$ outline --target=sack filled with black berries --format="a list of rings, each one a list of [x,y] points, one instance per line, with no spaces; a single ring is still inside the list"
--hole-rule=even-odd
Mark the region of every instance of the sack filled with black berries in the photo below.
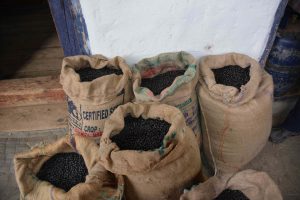
[[[191,186],[194,179],[198,177],[201,165],[199,147],[192,130],[186,125],[185,120],[181,112],[177,108],[163,104],[142,104],[128,103],[118,107],[106,122],[103,135],[100,142],[100,160],[104,167],[109,171],[116,174],[124,175],[125,185],[125,197],[129,200],[170,200],[179,199],[180,195],[185,187]]]
[[[198,70],[195,59],[191,54],[181,51],[182,52],[163,53],[153,57],[143,59],[133,66],[133,83],[134,101],[139,102],[155,102],[162,103],[177,107],[183,114],[186,120],[186,124],[191,128],[196,136],[198,142],[200,143],[200,136],[199,113],[198,102],[196,92],[196,88],[198,81]]]
[[[118,106],[130,101],[133,96],[131,78],[131,71],[123,58],[117,56],[116,58],[109,59],[101,55],[93,55],[91,56],[83,55],[71,56],[63,59],[60,81],[67,96],[69,119],[69,125],[70,133],[90,137],[99,138],[102,134],[104,123],[107,118],[114,110]]]
[[[20,153],[15,155],[14,162],[15,174],[20,193],[20,199],[33,200],[79,200],[83,199],[88,200],[96,200],[121,199],[123,195],[124,185],[124,181],[122,176],[114,175],[106,170],[101,165],[99,161],[98,145],[92,140],[79,136],[75,136],[76,150],[70,143],[69,135],[53,143],[36,147],[29,151]]]
[[[216,176],[212,177],[205,182],[193,187],[190,191],[185,191],[185,193],[181,196],[180,200],[281,200],[283,199],[280,191],[278,187],[275,183],[269,176],[267,173],[248,169],[243,171],[238,172],[231,176],[229,175]]]
[[[203,154],[202,158],[207,162],[203,162],[205,167],[204,174],[211,175],[221,173],[234,173],[250,161],[262,150],[268,139],[271,130],[272,118],[273,83],[272,78],[259,64],[257,61],[248,56],[236,53],[227,53],[229,54],[207,56],[201,59],[199,69],[200,73],[199,76],[200,86],[198,91],[199,103],[201,112],[201,125],[203,137]]]

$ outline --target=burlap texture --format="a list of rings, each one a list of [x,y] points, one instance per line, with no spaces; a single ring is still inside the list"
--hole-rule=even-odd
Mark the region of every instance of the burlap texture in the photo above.
[[[192,188],[191,191],[186,192],[181,196],[180,200],[210,200],[214,199],[226,189],[239,190],[247,196],[250,200],[281,200],[283,199],[280,191],[278,187],[274,182],[268,175],[267,173],[253,170],[244,170],[233,175],[232,177],[228,176],[224,176],[220,177],[214,176],[209,179],[205,182],[201,183],[197,186]]]
[[[186,120],[187,125],[193,130],[199,143],[200,139],[199,110],[197,101],[196,88],[198,81],[198,68],[195,59],[192,55],[182,51],[183,52],[166,53],[160,54],[154,57],[144,59],[138,62],[133,68],[133,83],[134,101],[139,102],[151,102],[162,103],[174,106],[181,110]],[[163,73],[175,70],[186,70],[184,74],[176,78],[171,85],[163,90],[160,94],[155,96],[152,91],[147,88],[141,86],[141,78],[151,78]]]
[[[36,174],[40,169],[44,162],[48,160],[52,156],[58,153],[67,152],[74,152],[69,141],[69,136],[61,138],[55,142],[44,146],[37,147],[29,151],[17,154],[14,159],[15,175],[20,191],[20,199],[33,200],[77,200],[81,199],[90,200],[121,200],[124,188],[124,181],[122,176],[114,176],[100,165],[99,158],[98,147],[95,142],[89,139],[78,136],[75,136],[75,139],[77,152],[83,156],[88,172],[85,182],[76,185],[67,192],[50,184],[49,182],[39,180],[36,176]]]
[[[118,107],[106,122],[104,132],[100,144],[100,156],[101,162],[106,169],[114,173],[124,175],[125,179],[125,193],[126,199],[133,200],[154,200],[179,199],[180,195],[185,187],[189,187],[193,180],[200,172],[201,163],[200,158],[199,148],[191,129],[186,126],[184,118],[182,114],[177,108],[162,104],[140,104],[128,103]],[[162,146],[158,149],[150,151],[119,150],[118,146],[110,140],[110,137],[120,132],[124,126],[124,117],[130,114],[132,117],[155,118],[159,118],[168,122],[171,126],[163,141]]]
[[[271,130],[272,116],[272,106],[273,84],[271,76],[262,69],[256,61],[245,55],[233,53],[211,56],[204,57],[200,62],[200,85],[198,93],[199,97],[199,103],[201,111],[201,119],[203,138],[203,145],[205,157],[208,159],[208,165],[214,168],[215,173],[230,173],[235,172],[250,161],[259,153],[266,143]],[[242,67],[246,67],[250,65],[250,80],[246,85],[242,86],[240,92],[234,87],[216,84],[215,78],[212,69],[222,67],[227,65],[238,65]]]
[[[96,137],[100,137],[102,134],[104,123],[106,119],[114,110],[118,106],[130,101],[133,96],[132,90],[131,71],[123,58],[117,57],[109,59],[101,55],[93,55],[91,56],[81,55],[79,56],[72,56],[64,58],[60,77],[60,81],[68,98],[69,124],[71,134],[79,134],[85,136]],[[80,82],[80,76],[75,71],[83,68],[90,67],[96,69],[100,69],[106,67],[108,67],[122,70],[123,74],[119,75],[113,74],[103,76],[88,82]]]

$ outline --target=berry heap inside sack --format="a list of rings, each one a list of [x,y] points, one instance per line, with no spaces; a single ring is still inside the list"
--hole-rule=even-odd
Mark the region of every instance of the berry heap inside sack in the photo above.
[[[186,191],[181,197],[180,200],[213,200],[211,199],[220,200],[283,200],[280,190],[274,181],[270,177],[267,173],[248,169],[236,173],[232,175],[218,176],[212,177],[205,182],[193,187],[190,191]]]
[[[127,200],[169,200],[178,199],[184,188],[189,187],[193,184],[193,180],[199,176],[201,165],[199,147],[192,130],[185,124],[185,120],[181,112],[177,108],[163,104],[138,104],[128,103],[118,107],[106,122],[103,135],[100,144],[100,160],[104,167],[109,171],[116,174],[124,175],[125,185],[125,195]]]
[[[133,72],[133,90],[136,103],[137,102],[154,102],[167,104],[179,108],[185,117],[187,125],[192,129],[196,136],[199,143],[200,140],[199,111],[197,100],[196,89],[198,78],[197,66],[195,59],[192,55],[185,52],[176,52],[172,53],[164,53],[150,58],[146,58],[134,65]]]
[[[211,175],[221,173],[232,173],[237,171],[251,160],[262,150],[268,139],[271,130],[272,118],[273,85],[272,78],[265,70],[261,68],[257,61],[245,55],[234,53],[229,54],[208,56],[201,59],[199,68],[200,72],[200,86],[198,91],[199,103],[201,111],[201,121],[203,137],[203,158],[205,169],[205,175]]]
[[[76,144],[76,149],[71,145],[69,136],[65,136],[52,143],[36,147],[31,150],[16,154],[14,160],[15,174],[20,193],[20,199],[33,200],[67,200],[65,199],[79,200],[83,199],[88,200],[111,200],[109,199],[121,200],[123,196],[124,184],[123,176],[114,175],[104,169],[99,160],[98,146],[94,140],[79,136],[75,136],[74,140]]]
[[[101,55],[85,56],[87,55],[82,55],[78,56],[73,56],[64,58],[60,77],[60,81],[67,96],[69,117],[69,123],[70,133],[90,137],[98,138],[102,135],[104,123],[109,116],[118,106],[130,101],[132,97],[131,72],[124,59],[117,57],[109,59]]]

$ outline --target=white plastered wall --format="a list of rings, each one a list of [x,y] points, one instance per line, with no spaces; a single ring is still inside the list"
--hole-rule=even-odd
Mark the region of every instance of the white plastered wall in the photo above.
[[[198,58],[203,55],[224,53],[229,52],[238,52],[246,54],[258,60],[263,54],[280,0],[80,0],[81,5],[88,31],[90,46],[92,54],[99,53],[109,57],[113,57],[117,55],[124,57],[130,65],[145,57],[153,56],[159,53],[184,50],[189,52]]]

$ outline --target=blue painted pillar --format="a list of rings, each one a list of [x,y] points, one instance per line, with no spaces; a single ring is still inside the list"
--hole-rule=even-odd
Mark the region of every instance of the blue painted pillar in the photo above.
[[[82,14],[81,6],[79,0],[48,0],[52,15],[56,28],[65,56],[78,55],[87,55],[91,54],[90,49],[88,35],[86,26],[84,18]]]

